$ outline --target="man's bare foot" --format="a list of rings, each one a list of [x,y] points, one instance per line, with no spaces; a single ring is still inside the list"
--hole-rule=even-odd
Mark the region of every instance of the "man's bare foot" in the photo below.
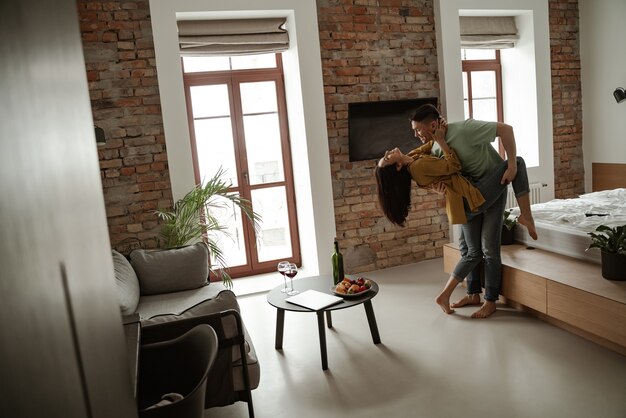
[[[459,308],[464,306],[475,305],[479,305],[481,304],[480,299],[480,295],[478,294],[469,294],[467,295],[466,295],[458,301],[451,304],[451,308]]]
[[[519,223],[527,228],[529,234],[533,240],[537,240],[539,238],[538,237],[535,226],[534,219],[531,215],[521,215],[516,219]]]
[[[442,293],[436,298],[436,302],[446,314],[450,314],[454,312],[454,310],[450,308],[449,296],[447,296]]]
[[[496,310],[496,306],[495,302],[485,300],[483,304],[480,309],[475,312],[470,316],[473,318],[486,318],[493,314]]]

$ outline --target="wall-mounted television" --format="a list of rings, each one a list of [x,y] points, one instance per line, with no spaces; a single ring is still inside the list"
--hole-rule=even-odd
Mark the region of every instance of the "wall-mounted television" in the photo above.
[[[421,141],[415,137],[410,124],[410,119],[422,104],[432,104],[437,106],[437,98],[421,98],[414,99],[368,102],[349,103],[348,108],[349,134],[349,161],[357,161],[381,158],[385,151],[397,147],[405,153],[421,145]]]

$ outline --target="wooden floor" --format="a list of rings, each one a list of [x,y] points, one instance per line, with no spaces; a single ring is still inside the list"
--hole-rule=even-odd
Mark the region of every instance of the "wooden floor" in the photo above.
[[[503,279],[501,292],[511,306],[530,310],[540,318],[626,355],[626,282],[606,280],[601,276],[601,265],[537,249],[533,249],[520,244],[502,246]],[[444,270],[449,274],[460,258],[458,247],[454,244],[447,244],[444,248]]]

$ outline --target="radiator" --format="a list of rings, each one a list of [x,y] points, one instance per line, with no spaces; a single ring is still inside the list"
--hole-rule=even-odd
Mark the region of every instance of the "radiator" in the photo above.
[[[532,204],[541,203],[541,189],[548,186],[547,184],[539,183],[533,183],[529,185],[530,191],[530,203]],[[511,185],[509,185],[507,191],[507,197],[506,204],[505,208],[507,209],[518,206],[513,189]]]

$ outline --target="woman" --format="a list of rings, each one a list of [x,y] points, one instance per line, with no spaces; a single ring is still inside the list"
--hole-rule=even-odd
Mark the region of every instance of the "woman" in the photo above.
[[[446,197],[446,210],[451,224],[463,224],[463,230],[470,227],[467,222],[487,209],[502,196],[508,185],[500,183],[508,163],[504,160],[500,167],[474,184],[460,174],[461,164],[457,156],[445,141],[445,122],[440,120],[432,138],[442,149],[444,157],[440,158],[430,155],[433,144],[433,140],[405,155],[398,149],[387,151],[378,163],[375,171],[377,179],[379,201],[385,215],[390,221],[400,226],[404,225],[410,206],[411,179],[422,187],[444,186]],[[449,301],[452,290],[482,261],[482,254],[478,254],[481,245],[478,241],[471,246],[477,250],[462,258],[455,268],[443,291],[438,297],[436,301],[446,313],[453,313]],[[517,157],[518,172],[512,183],[520,208],[520,223],[527,227],[532,237],[537,239],[530,207],[528,182],[524,159]]]
[[[384,157],[380,159],[375,169],[378,188],[378,199],[385,216],[396,225],[403,226],[410,208],[411,179],[420,187],[430,187],[445,186],[446,204],[447,215],[451,224],[464,224],[496,201],[505,192],[507,185],[500,182],[502,175],[506,169],[506,162],[498,169],[474,184],[460,174],[461,164],[457,156],[445,141],[445,122],[441,121],[434,135],[434,140],[441,148],[445,157],[441,158],[429,154],[433,145],[433,140],[404,155],[398,148],[385,152]],[[524,160],[518,156],[518,175],[512,183],[516,196],[526,195],[529,191],[528,182]],[[520,204],[521,218],[532,217],[529,206]]]

